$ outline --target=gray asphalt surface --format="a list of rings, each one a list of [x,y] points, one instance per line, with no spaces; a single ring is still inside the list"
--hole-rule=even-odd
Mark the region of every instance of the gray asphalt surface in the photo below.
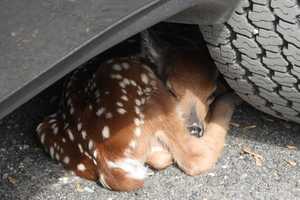
[[[210,200],[236,199],[240,200],[257,199],[300,199],[300,126],[295,124],[276,119],[260,112],[245,104],[241,106],[236,110],[223,155],[214,169],[198,177],[188,177],[174,166],[162,171],[156,172],[146,180],[144,188],[134,192],[126,193],[112,192],[92,182],[78,178],[67,172],[47,155],[39,145],[35,135],[35,128],[45,115],[50,114],[56,110],[60,93],[60,83],[57,83],[4,119],[0,121],[0,200],[23,200],[27,199],[34,200],[54,200],[58,199],[87,200],[101,199],[100,200],[159,199],[165,200],[169,199]],[[244,149],[249,153],[243,155]]]

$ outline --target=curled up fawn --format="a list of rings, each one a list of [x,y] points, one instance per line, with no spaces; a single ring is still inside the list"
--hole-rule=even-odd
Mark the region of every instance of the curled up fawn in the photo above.
[[[172,66],[167,71],[166,81],[161,81],[152,70],[150,62],[138,57],[130,57],[114,58],[99,65],[96,74],[80,68],[65,84],[61,110],[54,114],[45,118],[37,127],[37,133],[41,143],[52,158],[62,163],[66,169],[74,171],[78,176],[91,180],[99,181],[103,186],[112,190],[129,191],[142,187],[147,174],[147,165],[155,169],[163,169],[175,162],[182,171],[191,176],[199,175],[213,167],[222,152],[229,124],[235,105],[239,103],[239,98],[231,93],[226,93],[214,98],[214,93],[217,89],[216,78],[216,69],[207,52],[201,49],[190,51],[175,52],[169,65]],[[203,134],[202,138],[190,133]]]

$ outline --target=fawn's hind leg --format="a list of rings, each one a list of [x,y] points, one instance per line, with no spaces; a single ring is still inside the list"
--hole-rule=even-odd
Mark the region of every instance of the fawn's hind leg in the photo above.
[[[83,178],[91,180],[97,180],[97,174],[96,167],[95,163],[89,153],[84,151],[82,144],[76,142],[75,138],[76,130],[72,130],[69,128],[64,127],[62,120],[59,116],[54,116],[56,117],[51,117],[45,120],[38,126],[37,131],[39,139],[41,143],[52,158],[63,164],[65,168],[72,171],[77,175]]]
[[[143,186],[143,180],[146,173],[146,169],[142,163],[135,159],[119,156],[113,160],[109,159],[111,156],[101,147],[93,152],[93,156],[92,154],[84,150],[88,149],[83,143],[79,143],[76,138],[77,131],[70,128],[64,128],[64,126],[61,119],[54,117],[47,119],[38,126],[37,131],[39,139],[41,143],[52,158],[63,164],[66,169],[74,172],[76,175],[89,180],[99,181],[103,186],[113,190],[126,191],[134,190]]]

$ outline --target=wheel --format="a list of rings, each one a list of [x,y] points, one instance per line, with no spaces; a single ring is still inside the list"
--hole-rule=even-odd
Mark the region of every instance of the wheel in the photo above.
[[[219,70],[224,76],[228,83],[236,92],[239,96],[259,110],[280,118],[300,123],[300,21],[300,3],[296,0],[242,0],[229,19],[225,24],[206,26],[200,26],[200,29],[209,49],[210,53],[216,64]]]

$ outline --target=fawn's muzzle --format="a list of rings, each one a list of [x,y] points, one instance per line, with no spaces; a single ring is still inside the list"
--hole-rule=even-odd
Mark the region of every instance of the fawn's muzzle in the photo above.
[[[199,137],[203,136],[204,129],[203,124],[199,118],[199,116],[197,114],[195,106],[192,106],[190,113],[187,118],[186,121],[187,126],[186,126],[190,134],[195,136]]]

